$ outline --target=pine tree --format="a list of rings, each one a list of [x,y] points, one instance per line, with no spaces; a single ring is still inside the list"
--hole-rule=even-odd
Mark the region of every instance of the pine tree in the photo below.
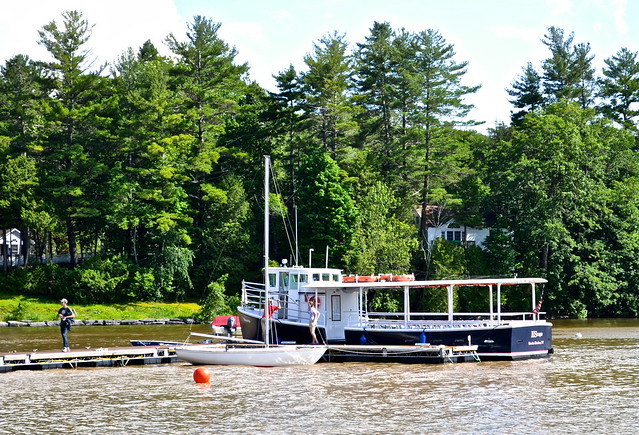
[[[517,81],[513,82],[511,89],[507,89],[508,94],[514,98],[508,101],[517,109],[523,109],[517,112],[511,112],[511,120],[513,124],[520,124],[522,119],[525,114],[532,112],[545,106],[545,100],[542,91],[542,84],[541,77],[533,66],[531,62],[528,62]]]
[[[636,118],[639,117],[639,108],[636,108],[639,102],[639,62],[637,59],[638,52],[632,52],[626,48],[621,48],[616,55],[604,60],[606,66],[603,70],[604,77],[600,80],[601,88],[599,95],[604,99],[601,109],[604,114],[625,128],[637,132]]]
[[[305,57],[304,61],[309,70],[302,75],[303,88],[305,93],[310,128],[316,138],[331,154],[334,159],[338,150],[346,146],[354,132],[353,111],[347,92],[350,86],[351,66],[350,56],[346,53],[348,44],[344,36],[335,33],[321,38],[318,43],[313,43],[313,52]]]
[[[52,92],[49,102],[49,138],[43,151],[46,158],[44,186],[50,196],[56,199],[55,203],[59,219],[66,224],[67,238],[72,267],[78,264],[77,245],[78,225],[82,220],[95,231],[104,227],[104,222],[98,223],[94,218],[99,218],[100,212],[96,207],[96,197],[102,195],[101,189],[107,168],[99,162],[100,153],[108,152],[111,147],[105,146],[105,128],[108,122],[102,111],[102,98],[106,95],[105,80],[100,74],[105,66],[92,71],[93,61],[86,46],[91,34],[92,27],[79,11],[67,11],[62,14],[63,19],[62,28],[53,20],[39,31],[40,38],[39,43],[47,49],[54,60],[45,65],[45,70],[50,74]]]

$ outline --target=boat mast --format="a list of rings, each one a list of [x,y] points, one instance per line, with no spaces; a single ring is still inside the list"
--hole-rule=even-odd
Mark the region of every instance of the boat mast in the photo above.
[[[265,326],[265,344],[267,348],[269,345],[270,332],[269,303],[269,180],[270,160],[270,156],[266,155],[264,157],[265,170],[264,179],[264,279],[265,289],[264,312],[264,316],[266,317]]]

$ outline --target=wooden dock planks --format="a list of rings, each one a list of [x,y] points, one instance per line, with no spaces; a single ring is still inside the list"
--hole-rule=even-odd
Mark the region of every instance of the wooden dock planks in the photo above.
[[[52,351],[46,351],[26,353],[12,353],[0,354],[0,373],[22,370],[41,370],[61,368],[96,367],[111,367],[118,366],[174,363],[179,361],[173,347],[166,346],[148,347],[137,346],[122,348],[102,348],[87,350],[74,350],[70,352]]]

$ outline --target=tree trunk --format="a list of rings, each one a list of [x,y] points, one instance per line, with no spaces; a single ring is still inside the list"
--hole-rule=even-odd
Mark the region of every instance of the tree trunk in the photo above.
[[[30,235],[29,226],[23,229],[21,236],[21,249],[23,264],[26,267],[28,264],[28,260],[30,255],[31,239]]]
[[[6,230],[4,227],[2,230],[2,244],[0,244],[2,251],[3,267],[3,271],[6,275],[7,271],[7,247]]]
[[[67,235],[69,247],[70,264],[72,268],[76,267],[78,263],[77,250],[75,230],[73,221],[70,217],[67,221]]]

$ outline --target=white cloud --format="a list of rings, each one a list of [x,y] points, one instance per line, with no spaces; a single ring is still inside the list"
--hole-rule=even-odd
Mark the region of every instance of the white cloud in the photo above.
[[[562,15],[567,13],[571,13],[573,10],[572,4],[572,0],[546,0],[546,4],[551,7],[551,13],[554,15]]]
[[[613,0],[612,4],[613,8],[613,14],[615,26],[619,34],[623,35],[628,32],[628,25],[626,21],[627,0]]]
[[[522,40],[527,41],[532,41],[537,42],[540,38],[539,29],[535,28],[523,27],[511,25],[495,25],[489,27],[494,34],[500,37],[504,37]]]
[[[0,60],[2,64],[8,59],[18,54],[27,54],[33,59],[46,60],[50,58],[45,49],[37,43],[39,39],[38,31],[49,22],[55,21],[60,25],[63,20],[61,15],[63,11],[76,10],[81,11],[90,24],[94,25],[92,33],[86,47],[92,50],[98,63],[112,62],[130,46],[136,51],[147,40],[151,40],[161,52],[164,48],[163,39],[171,31],[184,26],[172,0],[94,0],[90,1],[74,0],[43,1],[33,0],[24,0],[20,2],[3,2],[3,12],[0,16]]]

